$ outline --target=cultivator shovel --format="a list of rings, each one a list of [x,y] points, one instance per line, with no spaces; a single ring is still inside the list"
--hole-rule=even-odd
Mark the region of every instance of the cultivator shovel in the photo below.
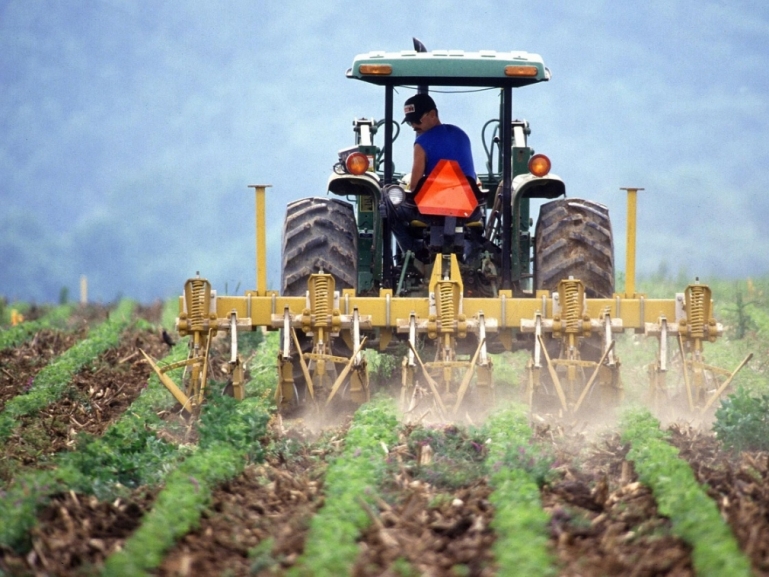
[[[711,290],[706,286],[698,284],[688,285],[685,293],[677,295],[676,319],[671,322],[661,316],[657,323],[648,323],[646,333],[658,337],[659,345],[656,363],[649,366],[651,403],[657,407],[662,407],[674,399],[685,398],[685,407],[691,414],[705,414],[729,387],[737,374],[752,358],[752,354],[747,355],[739,365],[732,371],[705,363],[703,351],[704,342],[712,342],[723,334],[723,326],[712,317]],[[669,351],[670,337],[676,338],[678,346],[678,355],[672,363],[678,368],[681,377],[672,389],[667,382],[668,369],[671,364]]]
[[[407,321],[398,323],[397,333],[407,334],[409,350],[402,363],[402,380],[401,403],[406,413],[415,410],[422,398],[432,399],[434,408],[441,417],[455,416],[459,413],[473,377],[476,377],[474,396],[477,405],[489,409],[493,403],[492,364],[486,348],[486,316],[481,312],[474,318],[468,318],[463,309],[463,284],[456,255],[437,255],[434,263],[429,284],[427,317],[420,319],[416,310],[411,310]],[[457,341],[466,339],[470,333],[478,344],[470,358],[461,358],[457,353]],[[425,336],[436,344],[432,361],[423,361],[418,350],[419,336]],[[421,386],[419,381],[426,383],[427,387]]]
[[[552,295],[552,318],[544,318],[539,310],[533,320],[522,320],[522,332],[534,334],[533,354],[528,364],[528,382],[527,395],[531,406],[535,404],[535,395],[557,398],[559,411],[565,414],[576,414],[587,399],[597,394],[599,406],[613,406],[621,399],[622,389],[619,373],[620,362],[614,353],[615,340],[612,335],[623,331],[622,319],[612,317],[607,307],[600,312],[599,319],[591,318],[588,311],[583,282],[577,279],[567,279],[559,283],[557,292]],[[552,358],[548,349],[557,351],[558,357]],[[543,296],[543,310],[547,306]],[[543,367],[547,371],[543,380]]]
[[[362,353],[367,337],[361,338],[361,328],[370,325],[368,318],[363,318],[355,307],[351,314],[340,314],[340,294],[335,291],[334,276],[320,272],[309,277],[305,306],[300,314],[292,314],[290,307],[284,307],[283,316],[274,316],[274,323],[280,318],[282,333],[282,345],[278,357],[278,369],[280,381],[275,392],[276,404],[285,408],[298,403],[306,394],[311,402],[320,407],[329,405],[345,384],[344,397],[359,405],[370,398],[368,370],[365,357]],[[346,343],[353,352],[349,358],[334,353],[332,343],[343,331],[350,342]],[[306,393],[300,392],[296,384],[295,374],[297,363],[300,369],[299,380]],[[297,329],[302,331],[302,340],[297,334]],[[341,370],[336,369],[341,364]]]
[[[183,299],[184,307],[178,319],[177,328],[181,336],[190,335],[188,359],[160,367],[145,351],[141,352],[162,383],[187,412],[195,412],[202,404],[206,391],[206,385],[210,370],[210,350],[213,339],[220,330],[227,330],[231,337],[231,357],[228,371],[231,377],[228,389],[234,397],[240,400],[244,398],[242,362],[238,354],[237,339],[237,317],[234,313],[229,319],[218,319],[215,313],[215,294],[207,280],[200,277],[186,281]],[[182,388],[176,384],[167,373],[183,367]]]

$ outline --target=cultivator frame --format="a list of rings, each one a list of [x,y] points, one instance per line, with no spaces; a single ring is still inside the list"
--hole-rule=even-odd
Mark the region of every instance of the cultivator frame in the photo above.
[[[487,406],[493,399],[492,361],[486,346],[490,338],[512,351],[528,340],[532,355],[528,365],[527,393],[530,403],[536,391],[552,387],[561,414],[575,415],[599,387],[600,405],[617,402],[622,392],[614,336],[629,331],[658,339],[658,359],[649,366],[651,399],[658,404],[672,395],[665,378],[670,367],[668,349],[671,336],[678,339],[690,410],[704,413],[725,390],[750,356],[732,372],[704,363],[703,343],[714,341],[723,334],[723,326],[713,318],[711,292],[707,285],[695,283],[672,299],[652,299],[635,292],[633,275],[628,275],[627,292],[608,299],[587,298],[581,279],[562,279],[556,292],[538,291],[533,298],[513,296],[512,290],[500,290],[496,298],[463,297],[462,280],[456,255],[439,255],[433,264],[428,297],[394,297],[392,289],[380,289],[378,296],[358,296],[353,289],[336,290],[333,276],[322,271],[310,275],[305,296],[286,296],[267,289],[249,291],[243,296],[218,296],[206,279],[198,277],[186,281],[177,326],[180,336],[190,336],[189,359],[160,368],[150,357],[146,357],[162,382],[186,410],[195,411],[204,399],[212,337],[229,332],[231,352],[229,372],[235,398],[244,396],[242,362],[237,351],[237,332],[260,329],[283,332],[277,362],[279,380],[274,397],[281,408],[299,402],[294,376],[298,367],[307,385],[307,400],[321,408],[332,403],[344,385],[347,399],[359,404],[371,397],[364,348],[371,335],[380,349],[385,351],[394,339],[404,340],[409,347],[401,365],[402,405],[406,411],[415,409],[417,398],[428,396],[437,415],[446,418],[457,417],[475,376],[474,399]],[[601,343],[601,359],[587,360],[580,358],[581,339],[593,339]],[[186,368],[184,392],[164,373],[182,366]],[[419,343],[425,340],[435,343],[433,360],[423,361]],[[334,339],[342,339],[353,354],[347,356],[335,355],[331,346]],[[472,355],[457,355],[458,343],[472,337]],[[300,332],[313,340],[310,352],[302,352],[297,336]],[[256,187],[257,211],[264,210],[265,187]],[[266,242],[264,228],[257,230],[257,255]],[[257,269],[257,286],[266,287],[265,266]],[[548,349],[557,342],[561,355],[551,359]],[[628,262],[636,241],[628,240]]]

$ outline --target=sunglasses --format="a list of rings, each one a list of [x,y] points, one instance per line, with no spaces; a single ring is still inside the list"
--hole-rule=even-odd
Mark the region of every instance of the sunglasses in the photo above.
[[[421,125],[422,121],[422,120],[427,113],[428,112],[426,112],[421,115],[419,119],[414,121],[408,121],[407,119],[407,124],[410,126],[416,126]]]

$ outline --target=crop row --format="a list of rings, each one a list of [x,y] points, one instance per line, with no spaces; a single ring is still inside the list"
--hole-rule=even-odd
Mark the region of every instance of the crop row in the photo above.
[[[67,388],[73,376],[101,353],[118,344],[121,334],[131,322],[136,304],[124,299],[111,314],[108,320],[95,327],[89,334],[87,338],[80,341],[39,372],[27,392],[10,400],[0,415],[0,443],[10,436],[20,417],[34,414],[58,399]]]
[[[52,328],[59,328],[63,326],[72,313],[74,308],[73,305],[61,305],[52,309],[45,315],[38,319],[21,323],[17,325],[0,330],[0,351],[17,346],[29,339],[36,333],[43,329]]]
[[[21,551],[28,547],[26,536],[40,507],[55,493],[67,489],[108,499],[138,486],[163,487],[139,528],[105,564],[105,575],[143,575],[160,565],[166,550],[180,537],[196,526],[217,485],[240,474],[248,461],[257,462],[264,458],[262,443],[271,411],[269,384],[274,356],[264,343],[252,373],[264,370],[264,379],[247,384],[247,400],[240,402],[213,394],[196,424],[199,441],[196,447],[167,441],[156,433],[170,426],[157,413],[169,409],[174,401],[153,374],[146,389],[102,437],[81,439],[76,450],[56,456],[53,470],[35,471],[19,476],[0,497],[0,545]],[[346,575],[359,553],[358,539],[371,522],[371,513],[384,489],[390,449],[400,441],[397,413],[391,400],[381,397],[359,408],[352,418],[342,453],[328,465],[324,487],[324,506],[311,520],[304,552],[289,573],[293,575]],[[494,511],[491,525],[497,537],[492,548],[498,575],[552,575],[557,565],[549,547],[548,514],[541,508],[540,491],[552,462],[545,450],[533,444],[526,408],[514,406],[493,415],[474,437],[486,439],[483,475],[488,477]],[[643,483],[652,489],[661,513],[671,518],[674,531],[692,545],[694,566],[700,575],[749,575],[750,567],[712,501],[697,483],[689,466],[679,458],[655,419],[645,412],[629,412],[622,423],[622,440],[631,446],[628,456]],[[186,342],[181,341],[162,362],[171,363],[187,356]],[[110,321],[93,330],[88,339],[102,340],[101,328],[119,322],[114,312]],[[41,390],[57,390],[43,379]],[[35,379],[37,388],[44,371]]]
[[[671,519],[673,532],[688,542],[693,548],[693,563],[698,575],[707,576],[747,576],[751,574],[750,565],[747,559],[740,551],[733,534],[722,518],[715,503],[709,498],[704,488],[698,483],[690,466],[678,456],[678,450],[667,442],[668,434],[660,428],[660,423],[646,410],[626,412],[622,428],[622,440],[631,445],[627,457],[632,462],[641,482],[652,489],[660,512]]]
[[[290,575],[305,575],[332,576],[345,574],[355,561],[358,554],[357,538],[370,522],[362,503],[371,506],[385,471],[385,457],[389,448],[397,441],[396,429],[398,421],[392,399],[379,398],[357,410],[346,436],[344,452],[329,465],[324,486],[325,500],[323,508],[312,519],[304,553],[292,570]]]
[[[213,489],[219,484],[240,474],[248,459],[259,462],[263,457],[260,441],[264,437],[270,414],[264,397],[250,397],[239,403],[229,397],[219,396],[211,399],[199,424],[200,439],[197,451],[187,458],[166,479],[165,484],[149,514],[145,516],[140,527],[125,544],[122,549],[107,560],[104,574],[129,576],[142,575],[159,565],[166,550],[179,538],[197,524],[201,513],[210,500]]]
[[[547,514],[542,509],[540,499],[540,487],[544,480],[543,476],[550,464],[546,456],[531,444],[532,433],[526,412],[519,406],[493,415],[487,425],[490,442],[488,461],[490,465],[490,483],[493,489],[489,499],[496,509],[492,523],[497,536],[493,549],[499,568],[498,575],[553,575],[553,559],[548,549]]]
[[[119,495],[128,489],[144,485],[152,486],[160,482],[168,471],[190,449],[178,447],[156,436],[155,431],[163,424],[157,413],[170,408],[173,403],[160,381],[153,374],[147,387],[126,412],[100,438],[86,438],[79,441],[76,450],[56,455],[52,469],[33,471],[18,476],[0,497],[0,516],[4,521],[0,528],[0,545],[18,550],[26,549],[28,545],[27,533],[36,521],[35,515],[54,493],[67,490],[96,495],[102,499]],[[187,357],[186,343],[180,342],[165,359],[170,363]],[[174,376],[178,378],[182,371],[178,370]]]

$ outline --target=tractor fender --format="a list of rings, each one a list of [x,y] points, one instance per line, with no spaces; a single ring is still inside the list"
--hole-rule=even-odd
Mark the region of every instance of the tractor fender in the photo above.
[[[359,175],[345,174],[332,174],[329,179],[328,184],[328,189],[330,192],[340,196],[355,196],[371,194],[378,200],[381,196],[381,188],[378,176],[373,172]]]
[[[561,178],[553,174],[549,174],[545,176],[539,177],[530,173],[526,173],[515,176],[512,183],[513,206],[520,198],[540,198],[553,199],[565,195],[565,183]]]

